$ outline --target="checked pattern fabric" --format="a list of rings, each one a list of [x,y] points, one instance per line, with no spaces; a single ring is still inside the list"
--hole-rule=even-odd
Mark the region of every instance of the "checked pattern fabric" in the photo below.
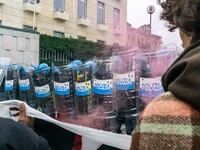
[[[170,92],[166,92],[153,100],[145,109],[141,115],[136,128],[132,135],[131,150],[200,150],[200,111],[193,108],[188,104],[178,99]]]

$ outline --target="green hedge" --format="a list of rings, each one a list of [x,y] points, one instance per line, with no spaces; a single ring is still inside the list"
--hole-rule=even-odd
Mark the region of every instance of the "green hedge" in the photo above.
[[[113,48],[114,49],[119,46],[107,45],[106,45],[103,43],[90,41],[82,39],[64,38],[55,37],[47,35],[42,35],[41,33],[40,38],[40,54],[43,52],[54,52],[59,51],[67,53],[71,54],[69,55],[71,56],[67,59],[71,61],[78,59],[82,61],[85,61],[94,57],[96,57],[100,59],[103,59],[111,56],[113,52]],[[40,56],[40,63],[48,63],[48,64],[54,60],[48,59],[50,60],[43,60]]]

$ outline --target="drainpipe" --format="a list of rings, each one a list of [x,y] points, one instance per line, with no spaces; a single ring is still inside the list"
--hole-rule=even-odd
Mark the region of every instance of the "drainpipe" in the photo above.
[[[33,31],[35,29],[35,25],[36,13],[36,6],[37,0],[35,0],[34,3],[34,9],[33,22]]]

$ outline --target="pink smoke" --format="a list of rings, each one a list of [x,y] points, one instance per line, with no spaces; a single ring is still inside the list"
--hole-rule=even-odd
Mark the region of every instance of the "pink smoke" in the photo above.
[[[105,116],[104,111],[105,113],[103,106],[99,106],[92,112],[94,113],[88,114],[79,114],[75,116],[71,117],[70,116],[62,115],[58,116],[58,118],[56,118],[60,121],[65,122],[72,124],[79,125],[83,126],[97,129],[102,130],[107,130],[105,119]]]

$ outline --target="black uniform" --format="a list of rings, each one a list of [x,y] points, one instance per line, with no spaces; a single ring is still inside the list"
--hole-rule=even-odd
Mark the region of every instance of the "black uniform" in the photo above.
[[[34,130],[29,128],[23,123],[14,121],[10,119],[4,118],[0,118],[0,150],[72,150],[74,145],[74,140],[75,136],[74,133],[64,129],[65,128],[60,127],[55,124],[39,119],[35,118],[35,123]]]
[[[51,150],[47,141],[47,140],[37,134],[31,129],[29,128],[23,123],[16,122],[10,119],[4,118],[0,118],[0,150]]]

